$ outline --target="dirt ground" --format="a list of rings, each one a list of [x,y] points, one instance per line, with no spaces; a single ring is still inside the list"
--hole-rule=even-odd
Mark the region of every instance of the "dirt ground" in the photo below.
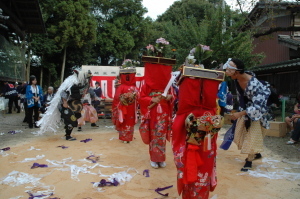
[[[1,167],[0,174],[0,199],[8,199],[29,198],[29,194],[24,191],[30,191],[38,195],[54,193],[50,198],[73,199],[130,199],[141,198],[146,199],[163,198],[182,198],[177,194],[176,185],[176,170],[173,159],[170,143],[167,144],[167,167],[156,169],[150,168],[149,161],[148,146],[142,143],[138,130],[138,124],[135,129],[135,140],[129,144],[121,143],[118,139],[118,135],[112,127],[111,121],[102,119],[97,122],[101,127],[94,129],[88,124],[83,127],[83,132],[73,131],[77,141],[67,141],[63,139],[63,128],[57,134],[47,133],[39,137],[31,133],[37,129],[28,129],[22,122],[25,113],[18,114],[14,113],[9,115],[0,115],[0,149],[10,146],[10,150],[0,153],[0,160]],[[265,150],[262,154],[264,159],[253,161],[253,171],[244,174],[240,170],[244,163],[245,155],[241,155],[233,143],[229,151],[218,150],[217,162],[218,184],[216,190],[209,195],[214,199],[273,199],[277,198],[292,199],[300,199],[300,144],[292,145],[284,144],[288,139],[288,134],[285,138],[265,137]],[[122,179],[123,185],[107,187],[97,190],[91,182],[98,182],[102,179],[110,179],[108,177]],[[174,187],[161,192],[164,194],[169,193],[168,197],[162,196],[155,192],[156,188],[170,186]],[[221,144],[223,135],[230,126],[226,125],[219,133],[218,144]],[[85,158],[91,155],[100,157],[96,164]],[[33,163],[48,164],[46,168],[31,168]],[[150,177],[146,177],[142,172],[148,168]],[[8,132],[14,130],[22,130],[21,133],[12,134]],[[85,143],[80,141],[89,138],[93,140]],[[57,146],[63,146],[69,147],[64,149]]]

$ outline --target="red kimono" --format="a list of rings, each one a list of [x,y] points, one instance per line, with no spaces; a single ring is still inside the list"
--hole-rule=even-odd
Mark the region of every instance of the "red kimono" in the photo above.
[[[141,90],[139,104],[140,102],[141,118],[140,133],[144,143],[149,145],[150,160],[153,162],[164,162],[166,158],[165,156],[166,146],[166,140],[170,141],[170,137],[172,122],[172,113],[173,105],[172,100],[167,101],[163,97],[159,103],[150,108],[148,107],[154,102],[151,102],[152,97],[160,96],[162,94],[170,79],[171,78],[172,66],[168,66],[159,64],[145,63],[145,83]],[[171,94],[172,87],[167,94]]]
[[[112,119],[116,129],[119,133],[119,139],[123,141],[128,141],[128,142],[133,140],[134,126],[137,121],[137,105],[138,91],[136,85],[135,73],[130,73],[124,74],[120,74],[121,81],[121,85],[117,89],[114,97],[112,109],[113,109],[113,115]]]
[[[208,199],[209,195],[209,191],[213,191],[216,186],[216,153],[217,147],[216,143],[217,137],[217,133],[220,127],[216,128],[212,128],[211,124],[217,122],[214,122],[216,115],[217,108],[216,103],[219,81],[205,79],[184,77],[179,87],[179,101],[178,108],[172,129],[172,147],[174,156],[174,160],[177,168],[177,185],[178,193],[181,194],[183,199]],[[200,133],[196,135],[201,135],[206,137],[195,136],[198,141],[196,145],[189,142],[191,139],[187,130],[190,126],[187,127],[190,121],[190,114],[193,114],[191,118],[194,119],[196,128]],[[203,125],[201,130],[196,126]],[[221,118],[219,115],[217,119]]]

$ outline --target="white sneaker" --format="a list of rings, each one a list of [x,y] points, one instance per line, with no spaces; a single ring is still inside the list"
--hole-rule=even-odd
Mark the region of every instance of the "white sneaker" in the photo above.
[[[163,168],[166,167],[166,163],[164,162],[160,162],[158,163],[159,167]]]
[[[150,161],[151,168],[152,167],[156,169],[158,168],[158,164],[155,162]]]

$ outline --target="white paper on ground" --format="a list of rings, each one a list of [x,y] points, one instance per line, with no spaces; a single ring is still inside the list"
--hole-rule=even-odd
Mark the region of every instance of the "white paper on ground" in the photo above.
[[[79,173],[83,173],[95,175],[99,175],[99,173],[95,173],[90,171],[88,171],[97,167],[104,168],[127,168],[127,166],[122,167],[110,166],[102,165],[98,163],[94,164],[91,166],[89,166],[85,164],[81,166],[78,166],[74,164],[70,164],[70,163],[75,162],[71,157],[67,158],[62,160],[63,161],[49,160],[47,159],[46,161],[51,164],[57,167],[62,167],[61,169],[57,169],[57,170],[66,171],[71,171],[71,178],[77,181],[80,181],[78,177]],[[86,159],[82,159],[80,160],[76,160],[79,161],[86,161]],[[109,175],[105,177],[109,177],[111,175]]]
[[[10,199],[17,199],[25,197],[23,196],[18,196],[9,198]]]
[[[23,162],[21,163],[34,161],[37,160],[42,159],[46,156],[44,155],[38,155],[34,158],[26,158],[23,160],[21,161],[17,161],[19,162]]]
[[[101,173],[101,171],[98,172],[100,173],[99,177],[106,177],[108,181],[113,182],[114,180],[114,179],[120,183],[121,186],[127,182],[131,181],[131,180],[136,174],[140,174],[139,173],[135,168],[129,168],[125,171],[118,172],[110,175],[105,175]],[[100,183],[100,181],[95,183],[94,182],[93,187],[98,189],[96,190],[99,192],[103,192],[106,190],[103,188],[98,187],[98,186]],[[133,170],[136,173],[131,174],[130,175],[129,171]]]
[[[32,175],[22,172],[16,171],[12,171],[5,177],[0,181],[2,185],[3,184],[10,185],[10,186],[15,187],[21,185],[30,183],[34,186],[38,185],[41,178],[42,177],[35,177]]]
[[[30,189],[30,190],[26,190],[25,192],[34,196],[44,195],[46,196],[41,197],[37,197],[40,199],[44,199],[48,198],[53,195],[54,195],[55,187],[53,186],[39,186],[37,187],[26,187],[26,189]],[[34,189],[35,189],[38,188],[39,190],[40,191],[31,191]],[[45,190],[40,190],[42,189],[43,189]]]
[[[32,145],[30,149],[26,149],[29,151],[34,150],[40,150],[42,149],[37,149],[34,147]]]
[[[300,162],[281,161],[267,158],[265,158],[261,161],[265,164],[258,166],[252,170],[250,170],[246,173],[241,173],[237,175],[245,175],[249,174],[250,176],[257,177],[257,178],[262,177],[270,179],[287,179],[293,181],[300,180],[300,173],[291,172],[287,172],[287,170],[294,169],[300,169],[300,167],[282,167],[282,165],[278,165],[279,163],[284,162],[293,165],[300,165]]]

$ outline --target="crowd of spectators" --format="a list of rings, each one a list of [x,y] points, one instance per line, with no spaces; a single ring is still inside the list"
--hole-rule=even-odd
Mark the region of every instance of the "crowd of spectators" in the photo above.
[[[0,95],[0,111],[6,114],[12,114],[14,110],[17,113],[21,113],[21,111],[25,113],[23,121],[24,123],[28,123],[28,128],[39,128],[36,124],[40,117],[46,112],[47,108],[50,104],[55,94],[55,90],[53,86],[48,86],[46,93],[42,89],[37,83],[36,77],[32,75],[29,82],[25,81],[21,83],[16,82],[14,83],[5,81],[2,89]],[[99,104],[100,99],[101,101],[102,91],[98,81],[95,84],[95,89],[90,88],[88,92],[91,97],[89,104],[93,104],[96,108]]]

